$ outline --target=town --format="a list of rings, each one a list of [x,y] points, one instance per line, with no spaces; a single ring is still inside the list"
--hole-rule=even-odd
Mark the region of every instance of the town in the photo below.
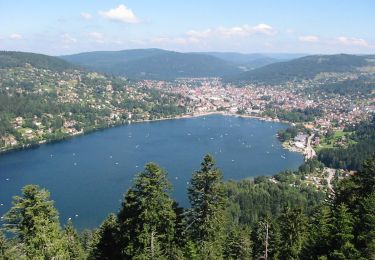
[[[26,66],[22,68],[1,69],[2,77],[1,85],[6,96],[11,97],[15,95],[31,95],[42,99],[46,96],[56,97],[56,104],[49,104],[43,113],[38,110],[32,115],[33,109],[29,107],[27,112],[20,112],[18,116],[10,118],[8,130],[2,135],[1,150],[7,150],[81,134],[97,129],[127,123],[195,116],[216,113],[258,118],[264,120],[280,121],[303,125],[308,131],[300,131],[284,145],[289,149],[304,153],[307,159],[316,156],[310,145],[319,146],[321,137],[331,131],[335,132],[343,130],[345,126],[357,123],[367,118],[375,111],[374,98],[370,95],[357,95],[327,94],[323,92],[311,91],[311,86],[317,83],[311,81],[278,85],[247,84],[240,87],[232,83],[223,82],[220,78],[181,78],[171,81],[144,80],[133,82],[123,78],[110,78],[94,72],[85,73],[78,71],[60,73],[53,71]],[[57,106],[57,112],[47,112],[51,106]]]

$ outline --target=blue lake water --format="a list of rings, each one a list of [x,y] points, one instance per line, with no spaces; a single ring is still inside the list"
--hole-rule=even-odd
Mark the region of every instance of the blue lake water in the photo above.
[[[70,216],[78,229],[91,228],[99,225],[109,213],[118,211],[123,195],[129,187],[135,174],[140,171],[147,162],[156,162],[166,170],[173,185],[173,197],[184,206],[188,206],[186,191],[187,183],[191,177],[191,173],[199,169],[203,156],[207,153],[212,154],[223,174],[224,179],[232,179],[236,180],[263,175],[271,175],[286,169],[296,169],[303,161],[302,155],[285,150],[277,139],[276,134],[279,129],[287,128],[286,124],[230,116],[212,115],[211,116],[126,125],[92,133],[61,142],[42,145],[36,148],[8,153],[0,155],[0,216],[10,208],[12,196],[21,194],[21,188],[27,184],[37,184],[48,189],[60,213],[60,220],[63,224]]]

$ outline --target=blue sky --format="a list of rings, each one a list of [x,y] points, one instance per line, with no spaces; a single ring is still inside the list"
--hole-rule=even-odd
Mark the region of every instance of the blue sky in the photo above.
[[[375,53],[375,1],[371,0],[293,0],[264,0],[260,1],[242,0],[187,0],[183,1],[159,0],[130,0],[126,1],[108,0],[66,0],[62,1],[22,0],[0,0],[0,49],[27,51],[56,55],[98,50],[117,50],[135,48],[149,48],[153,47],[181,51],[231,51],[247,53],[271,52],[284,53]]]

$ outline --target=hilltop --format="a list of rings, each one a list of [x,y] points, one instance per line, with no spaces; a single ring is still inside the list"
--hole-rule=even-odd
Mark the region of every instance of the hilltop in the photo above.
[[[36,68],[41,69],[47,69],[59,71],[75,69],[78,69],[78,66],[72,64],[62,59],[56,57],[40,54],[26,52],[4,51],[0,51],[0,68],[24,67],[25,65],[29,65]]]
[[[115,75],[124,76],[133,79],[149,79],[170,80],[181,77],[221,77],[239,73],[242,71],[236,65],[229,62],[207,54],[189,53],[183,53],[158,49],[137,49],[133,50],[113,51],[90,52],[66,56],[61,56],[61,58],[89,69]]]
[[[67,61],[89,69],[111,74],[123,76],[133,79],[147,79],[170,80],[182,77],[228,77],[238,75],[245,71],[251,70],[262,66],[281,61],[289,60],[293,58],[299,57],[303,54],[246,54],[231,52],[190,52],[186,53],[157,49],[134,49],[132,50],[110,51],[102,51],[88,52],[63,56],[60,57]]]
[[[321,73],[359,73],[364,72],[370,68],[375,66],[375,56],[363,56],[344,54],[338,54],[336,55],[313,55],[300,58],[289,61],[270,64],[247,72],[244,72],[234,77],[228,78],[229,81],[237,81],[257,82],[269,84],[277,84],[284,83],[288,81],[294,81],[309,80],[313,79]]]

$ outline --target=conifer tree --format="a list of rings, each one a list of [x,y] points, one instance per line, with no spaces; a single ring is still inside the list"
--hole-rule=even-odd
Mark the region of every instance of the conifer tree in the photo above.
[[[136,176],[133,186],[127,192],[120,212],[118,216],[120,228],[123,251],[125,258],[142,259],[156,259],[168,257],[172,253],[175,228],[176,215],[173,206],[173,201],[169,195],[171,187],[164,170],[154,163],[148,163],[143,171]]]
[[[0,229],[0,259],[6,259],[7,251],[7,241],[2,231]]]
[[[89,256],[90,259],[101,259],[105,260],[114,259],[121,259],[121,248],[119,240],[119,226],[117,221],[117,217],[113,214],[110,214],[102,224],[96,232],[94,236],[95,237],[93,243],[94,243],[93,248]]]
[[[281,232],[281,236],[280,259],[299,259],[300,254],[306,239],[307,231],[307,218],[304,214],[301,208],[292,209],[289,207],[285,207],[279,219],[280,230]]]
[[[239,226],[232,225],[227,231],[227,235],[224,244],[223,253],[224,259],[232,260],[243,259],[250,259],[252,254],[250,235],[251,233],[249,229],[242,230]]]
[[[58,218],[58,213],[49,197],[49,192],[34,185],[28,185],[23,188],[23,196],[14,196],[12,208],[8,211],[4,217],[5,222],[4,226],[7,231],[14,233],[19,244],[22,252],[28,259],[67,259],[69,255],[66,246],[66,241],[61,230]]]
[[[278,224],[271,216],[267,215],[267,216],[261,218],[255,226],[252,232],[253,251],[253,255],[254,259],[279,259],[280,251],[280,236],[281,236]]]
[[[360,221],[361,225],[359,230],[358,241],[360,245],[359,249],[363,254],[364,257],[368,259],[375,259],[375,191],[366,198],[361,202],[361,210]]]
[[[80,239],[85,255],[88,256],[88,259],[92,259],[92,257],[91,257],[96,246],[99,240],[99,236],[97,234],[97,230],[92,230],[84,229],[80,234]]]
[[[329,255],[333,259],[359,259],[359,253],[352,242],[354,238],[353,231],[353,217],[350,213],[347,206],[344,204],[339,204],[334,213],[334,226],[332,236],[333,241],[332,246],[333,252]]]
[[[78,260],[85,259],[85,255],[78,234],[73,225],[72,221],[69,219],[67,223],[64,228],[64,232],[66,240],[67,240],[67,248],[69,255],[69,259],[73,260]]]
[[[333,221],[332,211],[329,205],[322,205],[311,218],[311,222],[309,226],[309,233],[305,248],[303,252],[303,259],[317,259],[320,257],[328,257],[329,253],[331,250],[332,239],[331,236],[333,225],[332,221]]]
[[[191,239],[199,245],[201,253],[209,258],[210,257],[216,258],[220,256],[222,252],[223,227],[225,226],[225,217],[224,213],[225,203],[225,196],[222,181],[222,176],[220,171],[215,166],[214,160],[212,156],[206,155],[201,165],[201,169],[193,174],[188,191],[189,199],[191,206],[188,217],[188,229]]]

